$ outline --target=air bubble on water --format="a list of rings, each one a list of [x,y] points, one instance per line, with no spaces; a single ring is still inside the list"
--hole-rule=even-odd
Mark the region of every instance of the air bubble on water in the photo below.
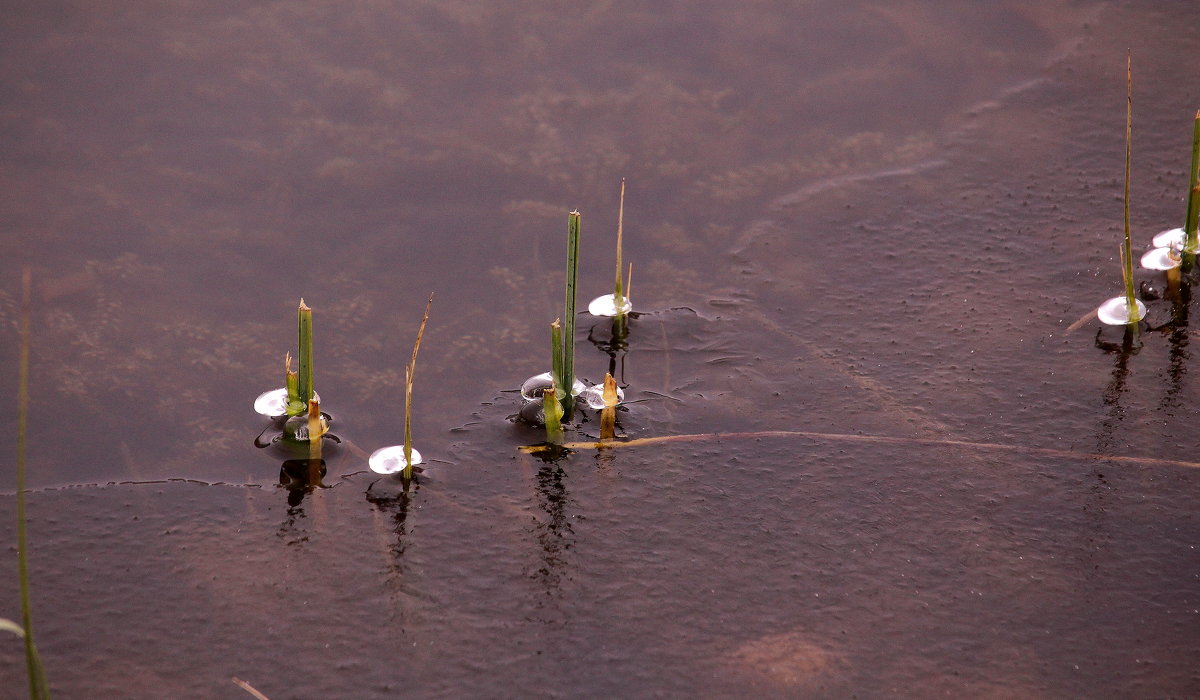
[[[589,313],[595,316],[606,317],[612,317],[617,315],[618,311],[615,301],[615,295],[609,294],[597,298],[591,301],[588,306]],[[623,303],[620,312],[625,313],[631,312],[632,307],[631,300],[627,297],[623,297]]]
[[[529,378],[522,384],[520,392],[523,399],[527,401],[542,401],[543,390],[553,386],[553,379],[551,373],[547,372]],[[576,396],[586,389],[586,385],[576,377],[573,386],[572,395]]]
[[[581,394],[581,398],[583,398],[592,409],[600,410],[606,408],[603,397],[603,385],[593,385],[584,390]],[[624,392],[622,388],[617,387],[617,403],[618,405],[624,400]]]
[[[286,387],[261,393],[254,401],[254,410],[258,413],[264,416],[273,418],[285,415],[287,411],[287,403],[288,393]],[[319,396],[314,390],[313,398],[319,402],[320,400]]]
[[[401,472],[406,466],[403,445],[396,445],[381,448],[372,453],[369,458],[369,466],[372,471],[381,474],[395,474]],[[416,449],[411,449],[412,466],[422,463],[422,457]]]
[[[1127,325],[1130,321],[1126,297],[1123,295],[1106,300],[1097,310],[1097,314],[1100,321],[1109,325]],[[1147,312],[1145,305],[1139,300],[1135,299],[1136,316],[1134,320],[1139,321],[1144,318]]]

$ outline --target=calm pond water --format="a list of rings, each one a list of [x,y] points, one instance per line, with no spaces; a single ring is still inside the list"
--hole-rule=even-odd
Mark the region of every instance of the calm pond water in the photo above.
[[[577,12],[465,2],[348,5],[318,0],[267,5],[173,2],[119,8],[61,1],[10,10],[0,22],[0,244],[3,420],[14,425],[20,268],[31,266],[35,282],[28,466],[31,559],[37,640],[58,697],[251,697],[230,681],[242,677],[271,698],[502,697],[1179,697],[1200,695],[1200,467],[1192,428],[1200,419],[1187,324],[1169,328],[1171,304],[1154,300],[1136,353],[1098,347],[1096,321],[1070,327],[1119,288],[1126,47],[1134,61],[1133,226],[1135,249],[1182,220],[1200,26],[1183,3],[1036,2],[961,3],[597,3]],[[629,437],[701,436],[543,461],[516,449],[541,437],[513,421],[521,381],[548,368],[548,323],[560,314],[567,211],[583,211],[580,306],[611,289],[619,180],[626,177],[625,245],[639,317],[618,360],[629,401],[620,423]],[[282,458],[253,444],[267,423],[250,409],[257,393],[279,386],[300,297],[314,308],[316,385],[344,443],[329,459],[328,488],[300,497],[277,486]],[[384,499],[363,455],[402,438],[404,368],[428,293],[436,294],[417,369],[413,434],[431,467],[412,492]],[[598,382],[609,364],[605,324],[580,316],[576,364],[579,375]],[[0,641],[0,698],[23,697],[21,645]],[[0,562],[0,617],[18,618],[15,544]],[[2,435],[0,518],[12,523],[14,430]],[[573,435],[596,435],[593,415]]]

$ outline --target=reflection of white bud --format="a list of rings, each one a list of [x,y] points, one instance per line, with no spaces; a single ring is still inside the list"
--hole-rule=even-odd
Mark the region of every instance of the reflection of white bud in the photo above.
[[[1106,300],[1097,310],[1097,314],[1100,321],[1109,325],[1125,325],[1131,322],[1126,297],[1123,295]],[[1145,305],[1140,300],[1134,299],[1136,312],[1134,320],[1139,321],[1144,318],[1147,312]]]
[[[613,293],[596,298],[590,302],[588,308],[589,313],[595,316],[606,317],[615,317],[618,313]],[[622,313],[629,313],[632,309],[632,305],[631,300],[627,297],[623,297],[623,302],[621,310]]]
[[[406,467],[403,444],[381,448],[372,453],[369,458],[369,466],[372,471],[382,474],[395,474],[400,472]],[[416,449],[411,449],[412,466],[422,463],[422,457]]]

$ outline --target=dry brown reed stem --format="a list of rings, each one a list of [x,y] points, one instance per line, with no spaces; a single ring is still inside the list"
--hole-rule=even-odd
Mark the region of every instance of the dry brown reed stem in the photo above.
[[[604,381],[603,396],[604,407],[601,412],[601,441],[611,440],[615,438],[615,429],[616,407],[618,403],[617,387],[616,382],[610,373],[606,373]]]
[[[428,321],[431,304],[434,295],[431,291],[413,348],[411,358],[405,372],[405,406],[404,439],[403,449],[405,462],[402,475],[403,479],[412,479],[412,454],[411,424],[412,391],[415,372],[415,365],[424,330]]]
[[[247,682],[236,677],[232,677],[232,682],[247,692],[257,700],[269,700],[269,698],[256,689]]]

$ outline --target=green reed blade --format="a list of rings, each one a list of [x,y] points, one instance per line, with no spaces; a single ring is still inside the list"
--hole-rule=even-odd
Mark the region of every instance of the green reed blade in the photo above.
[[[405,463],[402,474],[403,480],[410,480],[413,474],[411,424],[413,382],[415,377],[415,365],[419,348],[428,319],[434,294],[432,292],[427,301],[423,317],[420,324],[409,363],[405,371],[405,408],[403,452]]]
[[[574,400],[572,390],[574,383],[574,357],[578,256],[580,235],[581,215],[578,211],[572,211],[568,218],[568,242],[565,301],[562,358],[562,378],[564,390],[561,401],[567,421],[573,417]]]
[[[299,415],[307,409],[308,403],[313,397],[312,316],[312,310],[301,300],[298,309],[298,331],[299,365],[298,390],[299,399],[303,407]]]
[[[1130,326],[1138,322],[1133,279],[1130,225],[1130,192],[1131,146],[1132,94],[1131,63],[1131,53],[1127,53],[1127,107],[1124,195],[1124,238],[1122,252],[1122,271]]]
[[[50,695],[43,668],[34,641],[32,622],[27,552],[28,548],[26,527],[25,480],[26,431],[28,410],[28,387],[31,315],[32,277],[31,268],[25,267],[22,273],[22,297],[19,326],[20,343],[19,368],[16,478],[17,482],[17,530],[18,570],[22,616],[23,636],[31,700],[49,699]]]
[[[551,374],[553,383],[559,393],[563,393],[563,370],[562,366],[563,360],[562,336],[560,319],[556,319],[551,325],[552,365],[552,369]]]
[[[557,445],[563,443],[563,429],[561,423],[564,412],[562,407],[557,398],[557,394],[554,387],[548,387],[543,394],[543,402],[544,422],[546,430],[547,443]]]
[[[1188,195],[1184,227],[1187,242],[1186,247],[1187,252],[1196,253],[1200,248],[1200,240],[1198,240],[1198,217],[1200,217],[1200,190],[1197,186],[1200,175],[1200,135],[1200,109],[1195,116],[1193,132],[1193,140],[1188,181]]]

